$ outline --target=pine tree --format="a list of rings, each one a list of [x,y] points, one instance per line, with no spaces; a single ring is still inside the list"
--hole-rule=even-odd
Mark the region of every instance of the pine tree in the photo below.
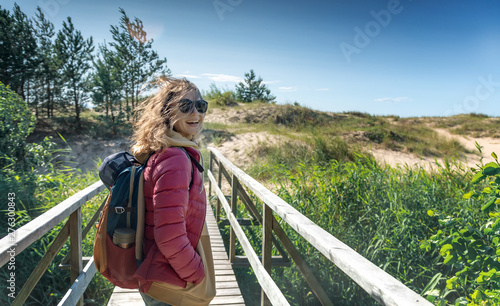
[[[242,102],[249,103],[258,100],[266,102],[270,102],[274,101],[276,97],[271,95],[271,91],[266,85],[261,82],[263,81],[260,76],[257,78],[253,69],[251,69],[249,73],[245,73],[245,77],[244,82],[240,82],[236,87],[236,94],[237,100]]]
[[[55,56],[54,44],[52,39],[55,35],[54,26],[45,16],[40,7],[37,7],[36,19],[34,19],[36,36],[38,45],[38,55],[40,64],[37,68],[35,76],[35,81],[36,85],[34,93],[35,98],[31,104],[35,109],[37,118],[39,116],[38,105],[45,106],[47,113],[47,118],[54,117],[55,98],[55,94],[61,91],[57,88],[60,82],[57,71],[59,70],[57,58]]]
[[[111,33],[114,41],[110,44],[120,56],[121,60],[123,95],[125,99],[127,118],[138,101],[140,92],[146,90],[155,77],[170,75],[170,71],[166,65],[166,58],[160,59],[157,52],[152,49],[153,39],[148,39],[141,20],[137,18],[132,22],[124,10],[120,7],[121,18],[118,26],[111,26]]]
[[[92,36],[88,39],[84,39],[80,31],[75,29],[70,16],[63,23],[63,28],[58,32],[55,44],[57,55],[61,63],[61,71],[65,80],[64,85],[69,98],[71,99],[75,107],[75,117],[77,124],[80,124],[80,109],[82,101],[85,97],[87,81],[86,77],[88,72],[91,67],[91,59],[94,49]]]
[[[111,122],[116,124],[115,111],[115,106],[120,101],[122,84],[121,83],[121,72],[120,68],[121,66],[120,62],[121,60],[117,54],[111,50],[109,50],[105,44],[99,46],[99,57],[94,62],[95,71],[92,78],[93,91],[92,96],[93,101],[96,106],[105,108],[106,113],[106,117],[111,116]]]
[[[0,8],[0,81],[7,85],[24,99],[26,99],[25,91],[25,87],[29,79],[33,77],[35,69],[39,62],[37,55],[37,47],[32,22],[21,10],[15,3],[12,15],[8,10]]]

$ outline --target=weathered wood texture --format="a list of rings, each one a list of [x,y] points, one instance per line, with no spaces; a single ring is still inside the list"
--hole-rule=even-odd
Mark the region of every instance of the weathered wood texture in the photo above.
[[[84,292],[91,281],[96,272],[96,266],[95,268],[93,257],[92,257],[87,264],[80,275],[77,278],[70,288],[66,293],[62,299],[58,304],[58,306],[64,306],[75,305],[81,301]]]
[[[240,183],[246,186],[279,216],[326,257],[359,285],[376,300],[384,305],[433,305],[424,298],[405,286],[393,277],[369,261],[332,235],[321,228],[283,200],[238,168],[223,156],[217,149],[210,147],[208,148],[217,159],[219,164],[236,176]],[[216,184],[212,176],[213,184]]]
[[[262,264],[241,227],[238,223],[226,198],[218,186],[213,186],[218,197],[226,213],[228,220],[232,223],[232,228],[242,247],[246,255],[261,286],[273,305],[289,305],[286,299]],[[212,182],[212,184],[217,184],[212,173],[208,173],[208,177]]]
[[[105,187],[100,180],[92,185],[80,191],[54,207],[32,221],[16,230],[15,233],[15,240],[12,242],[9,236],[3,237],[0,241],[0,267],[7,263],[9,259],[9,255],[7,252],[11,247],[15,247],[16,255],[20,253],[34,242],[40,238],[58,224],[98,193],[105,189]]]
[[[63,220],[69,216],[67,221],[49,247],[45,254],[37,265],[13,302],[13,305],[22,305],[28,297],[48,267],[64,244],[69,236],[70,238],[70,250],[68,258],[70,262],[68,266],[70,270],[70,279],[74,283],[71,291],[81,293],[75,303],[79,305],[83,305],[82,295],[95,272],[88,276],[86,271],[82,271],[82,239],[86,236],[82,234],[81,206],[105,188],[103,184],[99,181],[70,197],[29,223],[16,230],[14,234],[15,239],[9,236],[5,237],[0,240],[0,266],[5,264],[5,258],[10,255],[5,251],[11,248],[15,249],[17,255],[49,231]],[[76,298],[73,293],[71,298]],[[90,229],[90,223],[86,227]]]
[[[14,306],[19,305],[23,305],[42,276],[47,269],[50,264],[64,244],[70,234],[70,225],[67,221],[62,229],[53,241],[40,261],[34,269],[30,275],[30,276],[21,289],[12,304]]]
[[[245,304],[231,265],[229,262],[225,247],[211,208],[208,204],[207,211],[206,220],[211,242],[214,259],[216,286],[217,291],[216,296],[210,305],[225,305],[244,306]],[[137,289],[135,290],[122,289],[116,286],[107,306],[145,305]]]

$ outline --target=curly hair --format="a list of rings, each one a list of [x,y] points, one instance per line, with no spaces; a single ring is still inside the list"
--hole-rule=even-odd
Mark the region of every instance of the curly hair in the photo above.
[[[159,81],[160,88],[156,94],[144,101],[136,111],[139,119],[135,124],[132,139],[134,143],[132,147],[132,151],[134,155],[145,154],[171,146],[171,138],[168,136],[179,118],[176,114],[181,113],[175,111],[178,103],[187,93],[199,90],[193,83],[184,78],[177,78],[167,77]],[[198,132],[191,141],[196,142],[199,134]]]

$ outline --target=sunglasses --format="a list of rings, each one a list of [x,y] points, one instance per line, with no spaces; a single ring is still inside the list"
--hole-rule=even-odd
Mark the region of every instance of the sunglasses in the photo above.
[[[204,100],[201,100],[193,101],[189,99],[181,99],[178,104],[180,111],[183,113],[190,113],[193,108],[193,104],[196,109],[200,114],[206,113],[208,106],[208,102]]]

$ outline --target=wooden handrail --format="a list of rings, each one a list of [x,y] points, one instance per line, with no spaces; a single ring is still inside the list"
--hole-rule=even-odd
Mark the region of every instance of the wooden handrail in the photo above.
[[[23,226],[16,230],[14,233],[15,240],[13,242],[9,235],[7,235],[0,240],[0,268],[7,263],[10,255],[7,253],[10,248],[15,247],[16,255],[20,253],[34,242],[40,238],[67,217],[69,216],[91,198],[105,189],[105,186],[99,181],[80,191],[75,194]]]
[[[227,216],[232,225],[232,229],[239,240],[241,245],[244,250],[261,286],[273,304],[274,305],[289,305],[289,304],[262,264],[253,250],[251,245],[241,227],[238,223],[235,217],[231,212],[232,212],[231,208],[220,188],[216,184],[215,191],[227,213]],[[208,176],[213,185],[216,183],[215,179],[212,174],[213,173],[208,172]]]
[[[106,188],[100,180],[85,189],[78,192],[28,223],[19,228],[12,234],[3,237],[0,241],[0,267],[6,264],[10,258],[9,250],[14,248],[16,256],[48,232],[66,218],[69,217],[67,221],[57,236],[52,242],[47,251],[35,268],[13,301],[13,305],[23,305],[24,303],[39,280],[66,241],[70,236],[70,247],[69,258],[71,263],[70,272],[70,277],[72,285],[66,294],[62,302],[66,305],[83,305],[82,295],[96,271],[93,260],[90,261],[84,269],[82,269],[82,240],[90,228],[91,224],[88,224],[82,235],[82,225],[81,206]],[[101,206],[88,223],[94,223],[98,216],[99,212],[103,205]]]
[[[345,273],[377,301],[384,305],[432,305],[430,302],[407,287],[386,272],[375,265],[329,233],[324,230],[287,203],[230,162],[215,148],[209,147],[210,152],[216,157],[219,168],[222,166],[247,187],[275,213],[328,259]],[[219,199],[225,208],[224,199],[224,195],[220,195]],[[236,228],[237,224],[235,219],[231,226]],[[217,184],[211,175],[213,184]]]
[[[97,271],[92,257],[85,267],[82,272],[74,282],[70,288],[62,299],[58,304],[58,306],[75,305],[80,299],[88,285]]]

